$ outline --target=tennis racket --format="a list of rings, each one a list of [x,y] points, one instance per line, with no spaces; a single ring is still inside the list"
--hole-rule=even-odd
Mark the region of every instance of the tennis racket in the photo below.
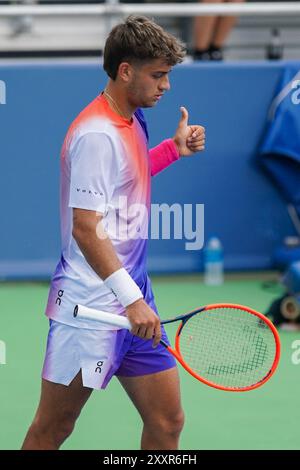
[[[194,378],[209,386],[226,391],[248,391],[261,386],[269,380],[277,368],[280,356],[280,341],[278,333],[271,321],[262,314],[248,307],[228,303],[226,304],[214,304],[199,308],[189,313],[167,320],[160,321],[163,325],[175,322],[180,322],[175,338],[175,347],[173,348],[162,340],[160,342]],[[78,305],[74,308],[74,317],[96,320],[107,325],[115,326],[130,330],[131,325],[127,317],[100,311]]]

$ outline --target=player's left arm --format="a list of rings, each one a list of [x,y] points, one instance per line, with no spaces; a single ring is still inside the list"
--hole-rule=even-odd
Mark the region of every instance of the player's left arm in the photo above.
[[[181,107],[181,112],[182,114],[177,128],[173,138],[164,140],[163,142],[150,150],[149,155],[151,170],[151,175],[154,176],[172,163],[180,158],[180,156],[190,156],[205,149],[205,127],[198,125],[188,125],[188,112],[185,107]]]

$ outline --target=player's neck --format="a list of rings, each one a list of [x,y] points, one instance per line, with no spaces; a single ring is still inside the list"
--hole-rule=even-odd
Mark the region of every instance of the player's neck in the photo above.
[[[124,93],[112,84],[108,83],[104,91],[104,95],[108,102],[110,107],[118,114],[125,119],[131,120],[134,113],[136,109],[133,109],[128,102]]]

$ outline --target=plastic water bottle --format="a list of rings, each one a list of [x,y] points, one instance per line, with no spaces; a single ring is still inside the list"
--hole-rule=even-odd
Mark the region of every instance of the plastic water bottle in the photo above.
[[[209,239],[207,244],[204,250],[204,283],[208,285],[221,285],[224,281],[224,271],[223,250],[222,245],[220,241],[217,237],[213,237]]]
[[[267,47],[266,52],[266,58],[269,60],[279,60],[283,58],[283,44],[281,39],[280,30],[276,28],[273,28],[271,32],[271,38],[270,42]]]

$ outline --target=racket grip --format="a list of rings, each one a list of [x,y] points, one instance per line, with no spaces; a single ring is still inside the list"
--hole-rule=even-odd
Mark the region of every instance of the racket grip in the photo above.
[[[94,320],[107,325],[111,326],[115,326],[124,329],[131,330],[131,325],[127,317],[98,310],[90,308],[80,305],[76,305],[74,309],[74,314],[73,312],[74,317],[79,318],[85,319]]]

